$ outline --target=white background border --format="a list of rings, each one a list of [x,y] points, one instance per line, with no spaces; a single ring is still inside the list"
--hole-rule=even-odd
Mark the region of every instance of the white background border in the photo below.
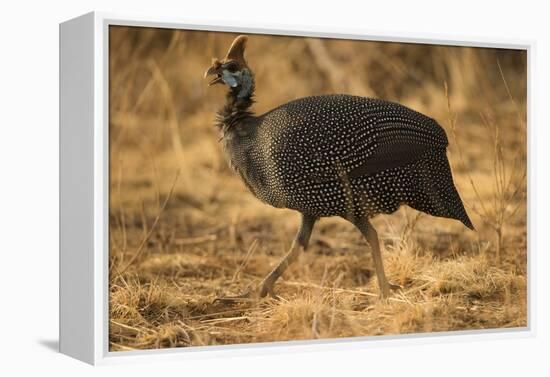
[[[1,370],[13,368],[11,374],[36,373],[54,370],[59,374],[152,375],[166,374],[203,375],[334,375],[382,373],[389,374],[462,376],[466,374],[517,375],[542,375],[548,368],[549,333],[547,323],[549,294],[542,295],[548,285],[549,264],[544,239],[546,224],[543,215],[548,209],[548,177],[542,173],[549,151],[544,146],[548,133],[544,126],[550,124],[546,103],[549,72],[544,67],[550,67],[547,12],[536,2],[494,2],[464,1],[452,3],[433,1],[356,2],[339,1],[325,6],[282,0],[268,4],[257,1],[230,3],[212,0],[193,5],[177,1],[85,1],[34,2],[4,3],[2,29],[2,112],[1,143],[3,182],[2,248],[5,258],[0,267],[3,291],[1,322],[3,333]],[[531,246],[537,257],[534,269],[538,270],[535,297],[538,322],[536,338],[453,341],[449,342],[429,341],[418,345],[378,346],[340,351],[321,351],[304,353],[295,349],[290,353],[274,355],[209,359],[208,363],[198,360],[94,369],[51,351],[57,339],[57,252],[58,176],[57,91],[58,23],[94,9],[102,9],[148,15],[183,15],[189,19],[214,21],[221,19],[249,24],[295,24],[303,30],[308,25],[331,30],[338,28],[362,29],[363,34],[405,34],[410,31],[417,35],[448,39],[504,40],[509,39],[537,40],[533,75],[532,102],[532,138],[535,148],[531,149],[532,186]],[[534,162],[542,169],[537,175]]]
[[[532,41],[505,40],[501,38],[468,38],[462,37],[457,40],[446,40],[435,36],[412,33],[404,34],[385,33],[381,34],[341,27],[332,28],[304,27],[297,25],[252,25],[248,23],[230,24],[223,22],[216,24],[200,21],[167,17],[137,17],[133,15],[113,14],[99,12],[95,14],[97,27],[96,42],[96,61],[102,61],[101,65],[96,67],[96,103],[100,104],[96,110],[96,168],[96,195],[98,199],[95,204],[96,217],[96,271],[103,271],[103,276],[96,284],[96,363],[126,363],[158,358],[171,359],[211,357],[213,353],[222,356],[240,356],[250,354],[265,354],[295,352],[299,350],[313,351],[319,349],[338,350],[416,344],[429,344],[453,341],[464,341],[501,339],[534,336],[533,302],[531,298],[532,284],[535,276],[528,268],[528,327],[524,328],[425,333],[389,336],[363,337],[310,341],[277,342],[257,344],[239,344],[224,346],[197,347],[138,351],[108,352],[108,298],[108,269],[105,261],[109,260],[108,239],[108,134],[108,37],[110,25],[119,25],[167,28],[189,30],[200,30],[283,35],[325,37],[347,39],[389,41],[411,43],[426,43],[440,45],[462,45],[478,47],[507,48],[528,50],[528,64],[534,47]],[[529,268],[532,258],[529,241],[528,256]],[[528,113],[528,130],[531,130],[530,117]]]

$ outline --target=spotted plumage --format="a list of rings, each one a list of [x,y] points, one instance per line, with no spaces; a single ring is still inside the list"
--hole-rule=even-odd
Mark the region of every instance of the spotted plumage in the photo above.
[[[329,95],[306,97],[289,102],[257,117],[249,109],[253,102],[254,77],[244,58],[245,36],[235,40],[225,60],[216,62],[206,73],[217,75],[211,83],[226,83],[229,87],[226,104],[218,114],[217,124],[222,134],[222,143],[229,162],[253,194],[266,203],[279,208],[289,208],[301,212],[303,217],[302,229],[310,221],[312,227],[316,219],[327,216],[340,216],[352,222],[364,233],[374,249],[378,241],[367,234],[372,227],[367,219],[382,213],[392,213],[405,204],[431,215],[455,219],[474,229],[454,185],[446,153],[448,142],[445,132],[433,119],[399,104],[382,100],[349,95]],[[384,274],[376,264],[380,285],[387,285]],[[307,246],[308,234],[302,247]]]
[[[224,147],[232,165],[241,175],[252,192],[261,200],[276,207],[290,208],[316,216],[362,216],[371,217],[381,213],[392,213],[402,204],[407,204],[416,209],[435,216],[449,217],[462,221],[468,228],[472,226],[454,186],[445,152],[448,142],[444,131],[434,120],[398,104],[382,100],[346,95],[327,95],[302,98],[291,102],[258,117],[249,114],[242,122],[229,128],[223,139]]]

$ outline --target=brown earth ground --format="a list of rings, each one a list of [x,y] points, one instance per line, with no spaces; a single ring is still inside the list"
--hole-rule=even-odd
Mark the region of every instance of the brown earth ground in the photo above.
[[[216,110],[223,105],[225,88],[208,88],[202,74],[214,56],[223,56],[235,34],[113,27],[110,40],[110,350],[125,350],[431,332],[456,330],[523,327],[527,325],[526,184],[526,53],[518,51],[372,42],[344,41],[262,36],[250,36],[247,58],[257,81],[257,114],[290,100],[308,95],[339,92],[383,98],[401,103],[435,118],[446,129],[450,142],[448,154],[457,186],[477,230],[472,232],[456,221],[428,216],[408,208],[372,219],[381,239],[386,272],[390,280],[404,287],[386,300],[380,300],[369,247],[354,226],[339,218],[323,218],[314,229],[310,247],[276,284],[278,298],[234,305],[213,302],[217,296],[239,293],[258,283],[285,254],[298,227],[299,216],[296,212],[272,208],[255,199],[226,164],[213,123]]]

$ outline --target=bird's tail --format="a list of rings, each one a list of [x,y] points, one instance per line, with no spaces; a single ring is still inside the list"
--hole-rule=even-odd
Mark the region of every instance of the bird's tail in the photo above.
[[[421,190],[423,193],[422,199],[412,204],[413,207],[434,216],[450,218],[460,221],[471,230],[475,229],[465,209],[464,205],[456,188],[453,179],[449,163],[444,149],[441,151],[436,151],[427,158],[420,161],[416,168],[417,179],[417,183],[422,186]]]
[[[437,175],[439,178],[436,187],[437,187],[438,195],[444,204],[445,209],[447,213],[446,216],[460,221],[467,227],[472,230],[475,230],[474,226],[466,211],[462,200],[455,186],[450,167],[446,154],[442,153],[437,157],[435,166],[438,170]]]

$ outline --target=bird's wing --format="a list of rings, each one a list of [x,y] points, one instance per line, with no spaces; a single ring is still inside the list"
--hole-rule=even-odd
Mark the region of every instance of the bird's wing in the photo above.
[[[381,171],[405,165],[420,159],[427,151],[437,149],[446,149],[448,142],[444,130],[432,119],[422,116],[422,120],[404,117],[389,120],[376,125],[377,131],[373,141],[374,147],[370,155],[350,152],[346,157],[351,160],[350,168],[347,172],[350,178],[374,174]]]
[[[349,104],[345,103],[328,106],[308,107],[314,109],[309,114],[305,114],[302,107],[299,117],[292,113],[287,119],[292,119],[293,126],[285,129],[283,137],[285,141],[276,152],[285,166],[285,173],[300,175],[303,179],[321,182],[340,178],[343,174],[351,178],[374,174],[381,171],[408,164],[420,158],[429,150],[447,148],[448,141],[444,130],[431,118],[398,104],[380,100],[362,99],[365,103],[354,103],[353,108],[363,105],[364,111],[347,112],[339,110]],[[360,101],[361,97],[353,97],[352,101]]]

